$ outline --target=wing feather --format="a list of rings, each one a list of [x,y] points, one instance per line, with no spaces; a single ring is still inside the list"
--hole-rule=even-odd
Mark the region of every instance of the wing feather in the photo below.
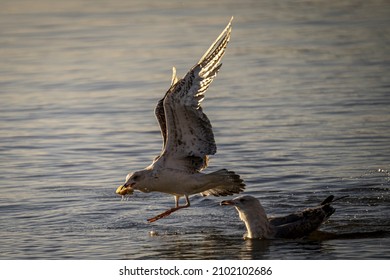
[[[166,145],[167,135],[167,128],[165,116],[165,112],[163,103],[165,98],[169,91],[168,91],[163,98],[159,100],[155,108],[155,115],[160,127],[161,135],[162,133],[163,142],[163,146],[162,150],[164,150]],[[174,67],[173,66],[172,71],[171,87],[170,89],[177,83],[178,79],[176,73],[176,68]],[[155,158],[158,159],[159,157]]]
[[[177,81],[175,69],[172,78],[172,82],[171,86],[163,98],[158,103],[155,111],[160,127],[164,142],[162,154],[157,158],[156,165],[184,170],[188,172],[197,172],[207,167],[208,155],[214,155],[217,149],[210,121],[202,109],[201,104],[204,98],[204,94],[216,76],[221,66],[221,61],[230,38],[232,18],[226,27],[194,67],[181,79]]]

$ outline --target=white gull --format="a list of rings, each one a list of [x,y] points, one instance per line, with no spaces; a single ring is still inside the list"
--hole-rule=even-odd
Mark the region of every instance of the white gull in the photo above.
[[[216,153],[216,145],[212,128],[209,119],[202,111],[201,102],[204,98],[204,94],[215,77],[221,66],[221,61],[230,38],[232,18],[226,27],[198,62],[182,79],[178,79],[174,68],[170,87],[163,98],[156,105],[155,114],[160,126],[163,142],[162,152],[153,160],[152,164],[144,169],[127,175],[125,183],[117,188],[116,193],[123,196],[130,195],[136,190],[146,193],[153,192],[160,192],[173,195],[175,199],[175,207],[168,210],[147,221],[152,222],[169,215],[179,209],[191,206],[189,196],[195,194],[223,196],[239,193],[244,190],[245,185],[239,175],[234,172],[223,169],[207,174],[200,172],[208,166],[208,156]],[[187,202],[183,205],[179,205],[179,198],[183,196]]]

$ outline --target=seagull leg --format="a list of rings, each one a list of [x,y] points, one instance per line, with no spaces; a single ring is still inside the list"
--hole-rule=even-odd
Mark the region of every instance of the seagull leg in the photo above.
[[[189,196],[185,195],[186,203],[185,205],[179,206],[179,200],[180,196],[175,196],[175,207],[168,210],[154,217],[147,220],[147,221],[151,223],[156,221],[160,219],[168,216],[172,213],[180,209],[189,207],[190,206],[190,202],[188,197]]]

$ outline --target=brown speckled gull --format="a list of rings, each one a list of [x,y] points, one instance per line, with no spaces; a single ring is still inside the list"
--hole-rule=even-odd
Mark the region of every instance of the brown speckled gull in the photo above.
[[[244,235],[244,239],[268,239],[281,238],[292,239],[306,237],[319,228],[336,210],[331,205],[332,202],[345,197],[341,197],[335,200],[333,195],[326,198],[320,205],[282,217],[277,217],[271,218],[267,217],[266,213],[259,200],[252,196],[246,195],[230,200],[222,201],[220,205],[228,205],[233,206],[237,209],[240,218],[245,224],[248,232]]]

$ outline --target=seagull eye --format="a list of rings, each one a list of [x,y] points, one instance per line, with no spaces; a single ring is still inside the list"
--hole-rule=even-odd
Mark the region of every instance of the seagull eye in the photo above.
[[[132,179],[135,181],[138,180],[139,176],[140,175],[135,175],[135,177],[134,175]]]

